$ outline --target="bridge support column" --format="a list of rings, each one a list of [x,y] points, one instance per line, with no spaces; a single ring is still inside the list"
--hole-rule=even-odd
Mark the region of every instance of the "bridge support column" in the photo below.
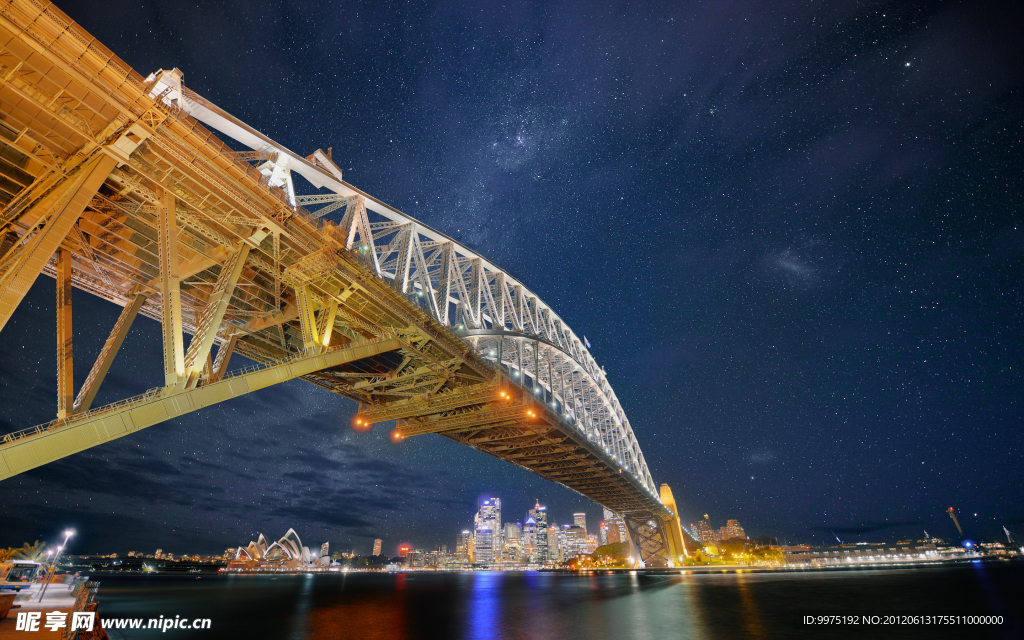
[[[74,406],[76,412],[84,412],[89,410],[107,373],[142,306],[148,297],[148,294],[138,294],[126,304],[113,328],[76,399]]]
[[[238,340],[238,335],[231,337],[229,341],[221,346],[218,350],[217,355],[212,367],[212,375],[205,383],[212,383],[222,380]]]
[[[298,312],[303,342],[303,348],[306,354],[312,354],[319,350],[319,337],[317,333],[317,328],[313,300],[307,286],[304,285],[295,289]]]
[[[648,512],[639,513],[624,513],[623,517],[632,543],[636,550],[639,564],[643,567],[660,567],[675,566],[671,561],[669,545],[665,535],[665,526],[661,518]]]
[[[223,265],[205,310],[197,323],[196,330],[185,358],[185,371],[184,380],[186,388],[193,388],[198,384],[200,376],[209,356],[230,301],[250,250],[250,246],[244,242],[239,249]]]
[[[60,248],[57,252],[56,269],[56,318],[58,403],[57,418],[66,418],[74,411],[73,366],[72,284],[71,253]]]
[[[338,310],[338,304],[337,300],[332,298],[327,308],[322,310],[317,324],[317,333],[320,339],[320,343],[317,348],[318,352],[323,352],[329,345],[333,333],[334,325]]]
[[[165,374],[165,385],[171,387],[176,386],[183,381],[185,374],[182,320],[181,313],[176,208],[175,195],[171,192],[166,190],[157,205],[158,215],[159,255],[161,278],[162,331]]]

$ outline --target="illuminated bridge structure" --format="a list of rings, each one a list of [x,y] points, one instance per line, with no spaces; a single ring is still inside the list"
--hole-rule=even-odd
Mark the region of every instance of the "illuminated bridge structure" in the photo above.
[[[606,376],[579,337],[536,293],[478,253],[345,182],[329,150],[302,156],[267,138],[184,86],[178,69],[140,76],[51,4],[30,0],[0,2],[0,332],[41,273],[57,281],[58,418],[49,423],[4,436],[0,442],[0,480],[186,413],[297,377],[359,403],[354,429],[396,420],[394,439],[435,433],[517,465],[570,488],[623,516],[640,559],[648,565],[677,565],[685,551],[670,489],[655,485],[629,421]],[[93,407],[95,397],[135,318],[141,314],[162,323],[165,386],[106,406]],[[72,286],[124,307],[82,387],[73,390]],[[256,367],[228,372],[233,353],[259,363]],[[296,195],[296,175],[316,189],[318,195]],[[235,140],[234,150],[213,132]],[[334,211],[340,222],[324,221]]]

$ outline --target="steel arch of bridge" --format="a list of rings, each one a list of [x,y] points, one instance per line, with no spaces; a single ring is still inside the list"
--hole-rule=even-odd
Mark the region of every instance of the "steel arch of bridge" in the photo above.
[[[44,272],[57,280],[58,416],[55,421],[0,438],[0,479],[198,409],[297,377],[359,402],[358,425],[397,420],[397,434],[437,433],[524,467],[622,513],[642,559],[673,564],[684,551],[673,500],[663,484],[660,497],[631,426],[605,374],[584,343],[549,305],[516,279],[464,245],[346,183],[327,150],[300,157],[186,88],[177,69],[142,78],[53,6],[27,0],[0,4],[0,239],[0,331],[38,276]],[[141,313],[162,325],[165,386],[97,409],[91,405],[135,318]],[[79,393],[73,389],[72,286],[124,307]],[[230,359],[236,351],[260,363],[257,368],[228,374]],[[297,196],[293,177],[299,174],[323,193]],[[238,153],[209,130],[228,136],[249,149]],[[342,214],[338,224],[322,221],[332,211]]]
[[[342,181],[341,171],[321,153],[304,159],[261,134],[182,85],[180,75],[165,71],[156,85],[170,88],[163,100],[169,104],[180,94],[182,109],[201,122],[253,148],[251,157],[260,161],[263,172],[278,177],[296,205],[326,205],[312,213],[318,218],[344,207],[342,223],[348,246],[364,253],[365,260],[378,276],[390,280],[399,291],[413,296],[442,326],[468,330],[465,334],[482,355],[487,353],[495,340],[477,339],[474,330],[503,332],[507,339],[533,353],[533,365],[517,356],[503,362],[538,386],[542,386],[582,429],[638,477],[652,494],[657,490],[629,422],[605,374],[584,343],[550,306],[514,277],[459,242]],[[291,173],[300,174],[316,187],[329,189],[334,193],[295,197]],[[538,371],[536,352],[546,353]],[[544,375],[545,366],[554,377]]]

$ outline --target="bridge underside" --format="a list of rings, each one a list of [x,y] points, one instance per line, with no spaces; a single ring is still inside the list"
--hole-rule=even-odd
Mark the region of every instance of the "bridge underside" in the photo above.
[[[431,229],[421,231],[438,240],[415,239],[415,222],[370,223],[366,208],[386,206],[341,182],[341,170],[320,150],[303,160],[276,148],[236,153],[180,107],[188,90],[140,76],[55,8],[18,0],[0,7],[0,331],[42,273],[57,283],[57,420],[3,437],[0,443],[0,479],[238,395],[298,377],[360,404],[355,427],[396,420],[396,438],[434,433],[500,458],[568,487],[624,516],[641,559],[655,565],[675,562],[680,554],[673,532],[679,521],[657,494],[624,415],[600,369],[567,328],[520,285],[508,288],[504,274],[486,276],[482,258],[457,258],[460,247]],[[91,406],[133,322],[141,314],[162,323],[165,386],[105,407]],[[74,328],[70,290],[74,287],[124,307],[81,389],[73,390]],[[298,205],[288,167],[337,191],[320,199],[345,212],[339,224],[325,223]],[[490,296],[490,323],[507,312],[513,330],[485,330],[481,302]],[[226,373],[236,352],[259,363],[259,369]],[[249,136],[246,127],[222,113],[225,124]],[[515,359],[501,356],[507,339],[517,348]],[[373,240],[398,229],[386,247]],[[483,355],[494,345],[497,357]]]

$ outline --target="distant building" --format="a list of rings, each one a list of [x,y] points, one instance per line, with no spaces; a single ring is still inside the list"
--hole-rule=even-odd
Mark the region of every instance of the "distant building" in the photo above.
[[[734,519],[727,520],[726,533],[726,539],[740,538],[745,540],[746,536],[744,530],[738,521]]]
[[[536,528],[534,553],[532,559],[533,562],[543,564],[550,561],[550,547],[547,534],[548,522],[546,507],[540,505],[537,498],[534,508],[528,512],[528,517],[535,522]]]
[[[518,523],[503,523],[503,535],[504,543],[507,544],[514,542],[519,545],[521,545],[523,537],[523,527]]]
[[[161,548],[157,548],[154,557],[157,559],[163,559],[163,551]]]
[[[585,529],[576,525],[568,526],[564,529],[564,544],[562,554],[563,561],[586,554],[587,538],[587,534]]]
[[[782,548],[786,564],[819,566],[826,565],[850,565],[934,560],[970,556],[964,547],[938,547],[933,539],[927,541],[887,543],[860,543],[853,545],[843,545],[824,547],[812,547],[800,545]]]
[[[627,542],[627,538],[626,529],[624,520],[616,513],[608,509],[604,509],[604,518],[607,525],[607,540],[605,544],[613,544]]]
[[[587,530],[586,521],[586,513],[574,513],[573,518],[574,522],[574,526],[579,527],[585,531]]]
[[[537,526],[536,521],[529,515],[523,528],[522,541],[522,545],[525,553],[531,558],[536,555],[537,541]]]
[[[586,541],[585,546],[584,553],[588,554],[592,554],[596,550],[599,545],[599,540],[597,534],[591,534],[587,533],[586,536]]]
[[[474,560],[474,547],[473,532],[465,530],[457,535],[455,556],[457,560],[472,563]]]
[[[382,539],[379,538],[374,540],[372,556],[377,557],[375,556],[380,556],[382,549]]]
[[[228,564],[228,569],[251,569],[269,566],[287,568],[297,568],[319,562],[319,558],[313,556],[307,546],[303,546],[298,534],[293,529],[289,529],[277,542],[269,543],[263,535],[259,534],[257,541],[251,541],[247,547],[239,547],[235,552],[235,559]],[[167,554],[166,558],[171,560],[172,554]]]
[[[409,550],[407,557],[407,565],[411,567],[422,567],[426,566],[426,553],[421,549],[417,549],[415,550]]]
[[[715,540],[715,533],[710,526],[709,516],[705,513],[704,520],[699,520],[696,524],[697,534],[696,539],[702,543],[711,542]]]
[[[559,533],[559,528],[556,526],[551,526],[546,530],[545,535],[548,546],[548,557],[546,562],[556,562],[560,560]]]
[[[475,564],[489,565],[499,562],[501,557],[502,543],[501,516],[501,502],[499,498],[489,498],[482,501],[475,518],[474,529]]]

